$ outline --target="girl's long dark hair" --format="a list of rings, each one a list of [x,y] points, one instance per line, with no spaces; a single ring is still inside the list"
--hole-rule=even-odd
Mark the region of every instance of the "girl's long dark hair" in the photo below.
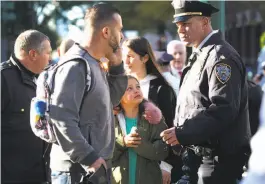
[[[147,74],[151,74],[156,76],[159,78],[163,78],[162,76],[156,67],[154,63],[156,60],[154,54],[154,53],[150,44],[146,38],[142,37],[136,37],[136,38],[125,40],[123,44],[134,51],[136,53],[142,57],[143,57],[147,54],[149,56],[149,60],[146,63],[146,69]]]

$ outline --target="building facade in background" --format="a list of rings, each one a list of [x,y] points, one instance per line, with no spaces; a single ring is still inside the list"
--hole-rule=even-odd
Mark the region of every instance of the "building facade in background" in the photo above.
[[[260,45],[260,39],[262,34],[265,30],[265,1],[225,1],[225,17],[226,23],[225,36],[227,41],[238,51],[247,67],[248,70],[252,70],[253,74],[257,73],[256,72],[257,66],[257,61],[258,55],[261,50]]]

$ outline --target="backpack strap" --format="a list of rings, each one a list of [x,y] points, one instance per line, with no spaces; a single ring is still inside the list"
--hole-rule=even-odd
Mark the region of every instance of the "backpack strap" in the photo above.
[[[86,85],[85,92],[87,92],[91,90],[91,72],[90,67],[87,60],[83,57],[79,55],[72,55],[72,57],[70,58],[65,58],[59,63],[55,65],[50,69],[53,69],[54,70],[51,80],[51,86],[50,91],[51,89],[50,93],[51,92],[50,94],[52,94],[54,89],[54,81],[55,75],[59,67],[71,61],[78,61],[76,60],[83,61],[85,64],[86,68],[85,73],[86,71]]]
[[[45,91],[47,102],[46,100],[47,106],[46,111],[49,112],[49,107],[51,103],[51,95],[53,94],[54,90],[55,76],[59,67],[71,61],[79,61],[84,62],[86,67],[85,71],[86,77],[86,85],[84,94],[82,100],[80,108],[81,109],[83,104],[84,98],[88,93],[91,89],[91,83],[92,85],[91,79],[92,79],[91,75],[92,73],[88,62],[85,58],[80,55],[71,55],[71,57],[64,57],[60,62],[55,64],[46,69],[44,75],[44,81]],[[49,82],[51,83],[49,83],[47,82],[48,76],[50,70],[54,70],[54,72],[52,72],[52,75]]]
[[[53,73],[57,73],[56,72],[59,66],[60,66],[70,61],[79,60],[79,61],[83,61],[85,64],[86,68],[85,73],[86,71],[86,86],[85,88],[83,97],[81,102],[80,109],[81,111],[84,101],[85,97],[91,89],[91,81],[92,77],[91,76],[92,72],[91,72],[89,64],[87,60],[83,57],[79,55],[72,55],[72,57],[62,61],[56,69],[56,71]],[[54,83],[54,78],[53,80],[52,78],[53,82],[51,83]],[[55,76],[55,74],[54,74],[53,79]]]
[[[80,106],[79,113],[82,108],[85,97],[91,89],[92,80],[91,82],[92,76],[91,77],[92,73],[88,62],[82,55],[72,55],[69,57],[65,57],[58,63],[51,65],[45,69],[44,78],[44,85],[46,92],[44,92],[48,95],[46,99],[47,99],[46,104],[47,105],[46,112],[49,112],[49,108],[51,103],[51,96],[54,91],[55,76],[57,71],[59,67],[66,63],[70,61],[78,61],[85,62],[86,70],[85,68],[86,78],[86,85],[84,94],[82,98],[82,101]],[[51,149],[51,145],[53,144],[48,144],[44,154],[43,153],[43,157],[46,157],[47,151],[49,149]],[[51,74],[50,79],[50,86],[47,81],[49,77],[48,75],[49,73]],[[48,72],[52,70],[53,70],[53,72]],[[80,126],[80,123],[78,123],[78,126]]]

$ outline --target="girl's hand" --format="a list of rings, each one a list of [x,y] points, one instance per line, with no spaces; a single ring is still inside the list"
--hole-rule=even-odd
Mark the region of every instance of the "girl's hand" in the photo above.
[[[124,139],[124,145],[125,143],[126,147],[139,147],[137,146],[141,144],[141,139],[138,133],[134,132],[131,132],[131,133],[125,136],[124,135],[123,141]]]

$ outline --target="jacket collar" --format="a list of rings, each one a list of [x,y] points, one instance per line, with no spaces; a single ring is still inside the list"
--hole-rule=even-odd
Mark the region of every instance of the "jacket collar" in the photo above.
[[[221,41],[223,41],[223,37],[222,34],[220,30],[218,30],[213,34],[212,34],[210,38],[205,42],[199,50],[201,53],[206,47],[207,49],[207,50],[213,46],[217,44]]]
[[[222,34],[220,30],[216,30],[218,31],[214,31],[214,34],[211,34],[211,35],[203,45],[201,45],[200,49],[197,50],[193,53],[196,54],[197,59],[199,57],[204,60],[206,58],[209,51],[210,50],[216,45],[222,41],[223,41]],[[193,55],[191,55],[190,60],[192,56]]]
[[[23,83],[27,84],[34,87],[36,86],[36,74],[35,74],[24,67],[20,62],[15,56],[13,53],[10,58],[10,60],[13,65],[17,67],[21,75]]]
[[[219,42],[223,41],[222,34],[220,30],[218,30],[213,34],[209,37],[209,38],[201,47],[201,48],[192,53],[190,57],[189,56],[189,61],[190,59],[191,61],[195,54],[196,55],[200,57],[204,60],[206,58],[209,51],[210,50],[214,47],[214,45],[218,44]],[[180,86],[182,85],[184,78],[185,75],[187,74],[191,67],[193,63],[192,62],[188,62],[188,63],[185,67],[183,71],[180,82]]]
[[[208,34],[209,35],[204,38],[204,39],[199,45],[196,49],[201,49],[204,45],[209,39],[212,35],[218,32],[219,31],[216,30],[212,31],[212,32]]]

